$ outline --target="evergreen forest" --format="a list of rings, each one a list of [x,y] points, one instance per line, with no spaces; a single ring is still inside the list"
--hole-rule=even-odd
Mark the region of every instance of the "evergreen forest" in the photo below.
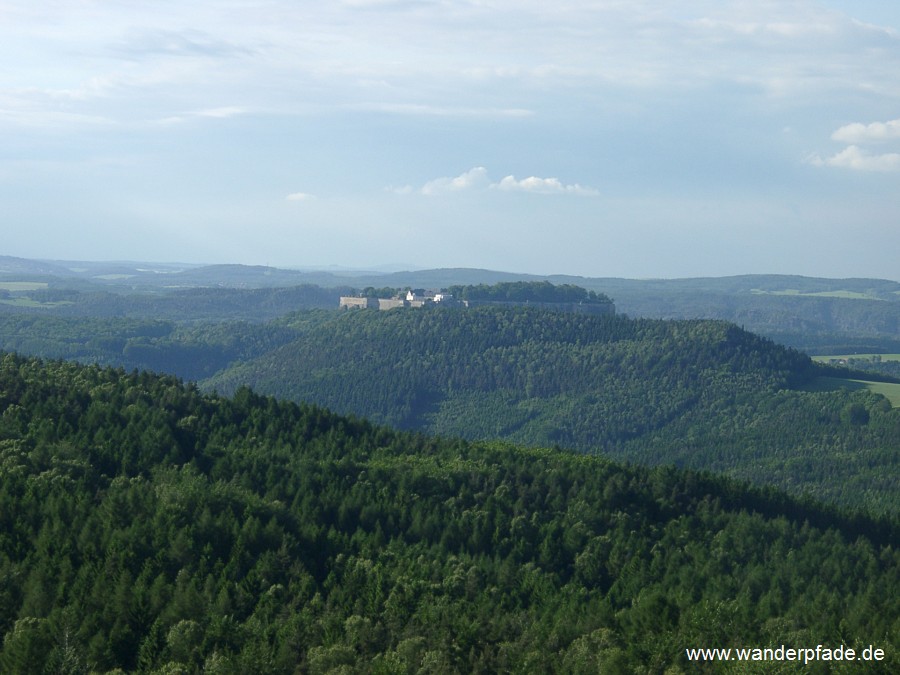
[[[693,470],[627,466],[599,456],[489,442],[458,440],[402,431],[238,388],[228,397],[206,393],[176,377],[60,361],[44,361],[0,353],[0,670],[5,673],[668,673],[896,673],[900,668],[900,563],[898,522]],[[619,324],[609,325],[620,342],[634,341],[640,332],[710,333],[708,358],[739,398],[752,390],[748,360],[773,359],[757,377],[789,386],[804,362],[795,354],[748,349],[753,338],[720,324]],[[795,663],[689,662],[684,650],[695,647],[818,646],[884,649],[882,661]],[[889,414],[877,402],[861,401],[869,421],[848,419],[854,429],[885,424]],[[485,313],[511,341],[520,316]],[[677,375],[672,383],[674,405],[684,405]],[[358,315],[359,330],[379,328]],[[654,354],[639,366],[652,372]],[[714,359],[714,346],[731,356]]]
[[[524,307],[479,307],[467,309],[400,310],[385,312],[302,313],[286,317],[278,324],[297,331],[298,337],[255,358],[237,363],[202,382],[206,388],[229,394],[248,384],[257,391],[297,401],[308,401],[398,428],[425,431],[439,436],[507,440],[521,445],[570,449],[652,465],[663,464],[703,469],[876,513],[899,513],[900,478],[896,470],[900,448],[900,413],[884,397],[865,391],[806,391],[807,385],[826,374],[845,376],[843,371],[814,363],[809,357],[724,322],[633,319],[621,315],[589,316]]]
[[[900,410],[897,406],[898,285],[892,282],[765,277],[634,282],[616,280],[532,279],[468,269],[353,277],[318,286],[329,274],[232,266],[132,269],[126,264],[87,264],[76,274],[63,265],[0,257],[0,373],[0,673],[608,673],[900,673]],[[701,648],[817,647],[884,650],[882,661],[801,663],[690,661],[685,650]],[[472,306],[337,311],[338,294],[388,295],[438,284]],[[850,355],[830,363],[812,361],[806,353]]]
[[[558,447],[652,465],[663,464],[707,470],[878,514],[898,512],[900,481],[896,469],[900,447],[900,413],[883,397],[862,389],[828,391],[814,385],[825,375],[897,381],[890,371],[866,374],[815,363],[807,356],[727,323],[718,321],[633,319],[622,315],[587,316],[524,306],[402,309],[383,313],[307,309],[264,322],[233,321],[176,321],[156,318],[74,317],[28,313],[0,315],[0,347],[20,353],[171,374],[196,382],[202,390],[230,394],[242,386],[297,402],[309,402],[396,428],[475,440],[500,439],[531,447]]]

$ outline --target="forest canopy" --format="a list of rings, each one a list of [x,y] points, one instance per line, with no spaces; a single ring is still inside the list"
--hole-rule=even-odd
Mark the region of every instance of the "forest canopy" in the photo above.
[[[615,315],[593,316],[546,311],[532,307],[478,307],[465,310],[399,310],[316,315],[302,312],[284,319],[280,325],[297,330],[297,336],[261,356],[235,363],[203,382],[201,386],[229,394],[241,386],[296,401],[308,401],[395,427],[472,440],[505,439],[522,445],[553,446],[650,464],[670,464],[712,470],[842,504],[896,513],[900,502],[895,470],[900,436],[900,413],[881,397],[865,391],[806,391],[802,389],[826,371],[806,356],[724,322],[645,320]],[[841,412],[852,403],[864,406],[870,415],[866,425],[850,425]]]
[[[627,467],[599,458],[550,450],[438,439],[395,431],[240,389],[230,398],[207,395],[171,377],[60,362],[43,362],[6,353],[0,363],[0,671],[14,673],[111,671],[248,673],[406,672],[688,673],[684,650],[692,646],[877,645],[888,655],[866,672],[897,673],[900,570],[897,521],[844,513],[779,493],[689,471]]]
[[[528,303],[526,302],[552,303],[579,303],[612,305],[612,300],[604,294],[589,290],[570,284],[553,284],[547,281],[531,282],[519,281],[517,282],[501,282],[490,285],[485,284],[471,285],[456,285],[448,287],[446,291],[461,300]]]

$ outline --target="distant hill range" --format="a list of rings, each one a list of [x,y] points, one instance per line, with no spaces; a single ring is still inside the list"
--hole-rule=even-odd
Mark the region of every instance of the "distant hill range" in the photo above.
[[[854,374],[814,365],[807,356],[759,337],[759,333],[808,349],[840,347],[831,354],[852,355],[854,349],[899,353],[897,283],[873,280],[826,280],[795,277],[742,277],[667,281],[583,280],[580,287],[570,279],[464,284],[478,279],[478,270],[445,270],[342,279],[348,286],[324,286],[310,283],[268,287],[236,287],[269,269],[228,266],[163,270],[142,264],[36,263],[6,258],[0,280],[0,348],[25,354],[172,373],[223,393],[245,386],[284,398],[310,402],[400,428],[472,439],[503,439],[522,444],[598,452],[647,464],[672,464],[704,469],[849,505],[896,513],[897,409],[897,385],[853,383],[844,391]],[[338,297],[352,292],[379,295],[405,287],[451,288],[459,295],[536,302],[527,306],[338,311]],[[618,312],[595,316],[542,311],[539,299],[571,295],[579,301],[616,302]],[[178,281],[170,286],[128,285],[140,275]],[[73,268],[69,277],[46,274],[56,268]],[[669,321],[638,317],[662,313]]]
[[[49,261],[0,256],[0,314],[171,321],[179,325],[231,321],[267,322],[300,309],[338,309],[342,296],[406,293],[406,289],[454,290],[525,284],[571,288],[608,300],[618,313],[633,317],[672,319],[714,319],[728,321],[760,335],[815,356],[865,356],[853,368],[896,378],[900,373],[900,282],[878,279],[830,279],[783,275],[746,275],[716,278],[652,279],[591,278],[565,275],[543,276],[464,268],[391,272],[340,269],[314,270],[282,269],[264,266],[129,262]],[[184,376],[208,377],[223,365],[219,358],[199,360]],[[868,358],[873,355],[890,355],[882,361]],[[48,353],[69,353],[69,347]]]
[[[243,288],[268,288],[304,284],[314,284],[329,288],[349,287],[448,288],[452,286],[491,285],[503,282],[548,281],[556,285],[568,284],[603,293],[630,305],[638,297],[668,296],[690,294],[739,296],[811,297],[883,301],[900,303],[900,282],[880,279],[858,278],[838,279],[783,275],[746,275],[673,279],[634,279],[564,275],[538,275],[470,268],[450,268],[393,272],[389,273],[363,270],[286,269],[267,266],[231,264],[202,265],[186,263],[66,261],[36,260],[0,255],[0,281],[10,279],[57,281],[78,279],[109,287],[154,288],[166,289],[202,287]]]
[[[635,317],[678,319],[722,319],[813,354],[900,353],[900,282],[878,279],[831,279],[781,275],[746,275],[716,278],[650,279],[593,278],[564,275],[545,276],[462,268],[385,273],[361,270],[295,270],[263,266],[120,262],[47,261],[0,256],[0,297],[0,311],[38,309],[69,316],[94,316],[105,311],[107,316],[204,320],[241,319],[256,321],[267,320],[296,309],[337,307],[340,295],[348,295],[368,287],[445,289],[450,287],[529,281],[547,281],[556,285],[569,284],[611,297],[619,313]],[[123,301],[122,294],[147,296],[141,300],[131,297]],[[66,297],[46,293],[51,291],[69,291]],[[13,302],[30,293],[30,302]],[[196,289],[210,289],[198,296]]]

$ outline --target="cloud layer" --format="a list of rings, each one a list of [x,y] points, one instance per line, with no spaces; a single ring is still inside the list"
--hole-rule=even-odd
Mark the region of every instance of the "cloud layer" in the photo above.
[[[17,65],[0,96],[59,111],[60,97],[76,94],[79,114],[108,116],[121,121],[139,121],[155,108],[159,118],[180,116],[184,110],[238,106],[263,110],[300,112],[314,106],[377,110],[403,115],[518,116],[540,114],[549,91],[564,96],[611,86],[691,90],[727,82],[782,96],[844,90],[897,91],[900,80],[896,62],[898,35],[893,29],[862,22],[815,2],[688,1],[679,3],[559,0],[551,4],[534,0],[498,0],[487,4],[453,1],[437,3],[371,2],[296,3],[276,0],[263,4],[236,2],[223,9],[220,3],[202,0],[187,5],[166,1],[146,6],[122,0],[100,3],[55,3],[49,11],[44,0],[7,0],[0,11],[0,57]]]
[[[900,154],[900,3],[877,0],[687,0],[665,3],[654,0],[387,0],[179,2],[0,0],[0,63],[7,64],[0,82],[0,207],[11,226],[3,234],[4,253],[34,257],[80,257],[173,259],[190,249],[201,259],[294,265],[376,265],[400,256],[434,266],[478,266],[533,271],[654,276],[773,271],[846,275],[896,274]],[[880,243],[851,254],[841,233],[863,221]],[[410,254],[398,252],[398,241],[417,242]]]

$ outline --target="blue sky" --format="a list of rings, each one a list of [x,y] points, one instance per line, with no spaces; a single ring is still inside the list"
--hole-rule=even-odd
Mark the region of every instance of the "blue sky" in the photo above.
[[[57,259],[114,259],[317,266],[481,267],[508,271],[631,277],[676,277],[763,273],[900,278],[900,4],[892,1],[719,1],[347,0],[340,2],[259,1],[0,0],[0,254]]]

